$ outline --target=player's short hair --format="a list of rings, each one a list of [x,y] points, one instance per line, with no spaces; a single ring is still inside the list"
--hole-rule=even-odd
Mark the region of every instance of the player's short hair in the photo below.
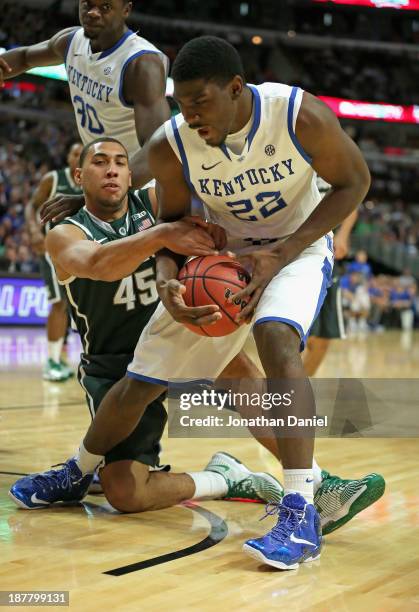
[[[213,36],[202,36],[191,40],[182,47],[177,56],[173,64],[172,71],[172,77],[175,82],[181,82],[199,79],[203,79],[209,81],[214,81],[221,85],[228,83],[234,76],[239,75],[245,80],[244,68],[239,54],[235,48],[225,40],[221,38]]]
[[[94,145],[98,143],[107,142],[114,142],[118,144],[125,150],[127,157],[129,157],[128,152],[125,146],[122,142],[115,138],[111,137],[102,137],[94,140],[88,143],[84,146],[80,156],[79,164],[82,168],[88,152],[90,148]]]

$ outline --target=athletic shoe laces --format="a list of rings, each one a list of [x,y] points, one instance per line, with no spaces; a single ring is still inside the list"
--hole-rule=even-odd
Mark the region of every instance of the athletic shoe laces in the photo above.
[[[75,480],[71,479],[73,475],[70,466],[66,463],[59,463],[50,467],[63,467],[59,470],[51,470],[45,473],[36,474],[33,478],[33,482],[41,487],[44,492],[48,489],[52,491],[58,486],[64,490],[70,490],[73,485],[78,483],[80,479]],[[50,479],[54,478],[54,480]]]
[[[279,515],[277,523],[270,532],[270,536],[281,543],[285,541],[297,527],[304,515],[304,510],[291,508],[283,504],[270,503],[265,506],[265,515],[260,520],[264,519],[268,516]]]

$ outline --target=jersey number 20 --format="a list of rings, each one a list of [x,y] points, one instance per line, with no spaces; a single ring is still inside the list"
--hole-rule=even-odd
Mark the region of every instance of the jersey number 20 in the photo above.
[[[122,279],[114,296],[113,305],[125,305],[127,310],[133,310],[135,307],[137,298],[141,305],[146,306],[158,301],[158,296],[155,284],[154,271],[152,268],[148,268],[128,277]],[[138,299],[135,290],[134,283],[138,292]]]

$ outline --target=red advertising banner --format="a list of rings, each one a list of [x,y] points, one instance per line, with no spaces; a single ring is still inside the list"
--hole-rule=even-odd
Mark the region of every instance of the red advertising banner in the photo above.
[[[339,117],[366,120],[378,120],[391,122],[408,123],[419,123],[419,105],[406,106],[383,103],[374,103],[362,101],[323,96],[319,96],[335,113]]]
[[[375,8],[388,8],[410,10],[419,10],[419,0],[312,0],[315,2],[330,3],[344,5],[348,5],[368,7]]]

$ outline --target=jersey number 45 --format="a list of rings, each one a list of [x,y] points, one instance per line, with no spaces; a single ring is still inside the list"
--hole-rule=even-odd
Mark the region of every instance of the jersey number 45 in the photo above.
[[[136,306],[137,299],[140,305],[147,306],[158,300],[158,295],[155,284],[155,274],[153,268],[148,268],[122,279],[115,293],[113,303],[115,305],[125,305],[127,310],[133,310]]]

